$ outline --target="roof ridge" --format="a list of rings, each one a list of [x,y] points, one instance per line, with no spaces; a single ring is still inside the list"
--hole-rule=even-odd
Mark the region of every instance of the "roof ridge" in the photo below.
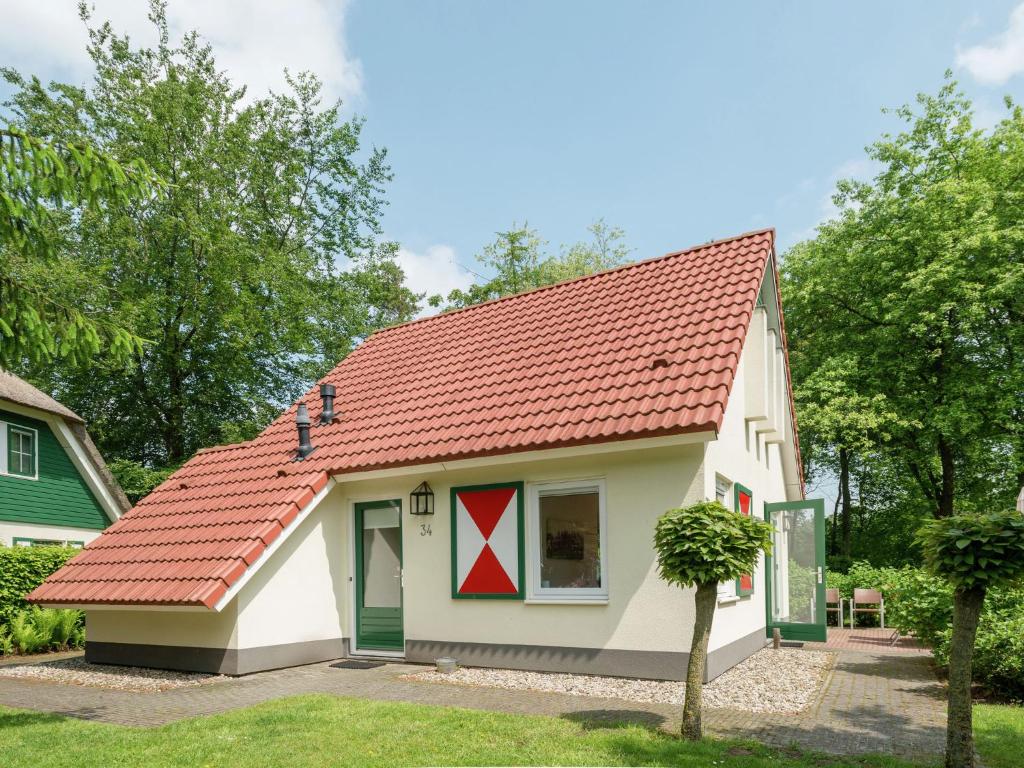
[[[710,240],[704,243],[646,259],[639,260],[596,272],[533,288],[528,290],[440,313],[388,326],[377,330],[366,339],[366,342],[378,335],[402,328],[432,321],[499,303],[504,302],[571,284],[595,279],[613,273],[632,269],[714,246],[762,234],[770,233],[772,246],[774,247],[775,227],[766,227],[719,239]]]

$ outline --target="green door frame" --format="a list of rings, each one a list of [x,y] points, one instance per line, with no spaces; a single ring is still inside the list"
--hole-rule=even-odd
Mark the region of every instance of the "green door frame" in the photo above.
[[[399,550],[400,566],[404,567],[404,548],[402,544],[402,499],[356,502],[354,512],[355,568],[355,650],[404,651],[404,586],[400,588],[400,606],[396,608],[363,608],[363,587],[363,526],[364,512],[371,509],[394,508],[398,510],[400,552]],[[378,625],[376,629],[368,639],[364,639],[363,619]]]
[[[810,642],[825,642],[827,638],[826,607],[825,602],[825,540],[824,499],[808,499],[799,501],[764,503],[764,519],[771,523],[771,512],[781,510],[813,509],[815,529],[815,560],[822,576],[816,585],[815,615],[813,623],[773,622],[772,589],[772,578],[774,563],[772,555],[767,555],[765,565],[766,587],[766,635],[771,636],[773,628],[779,628],[783,639]]]

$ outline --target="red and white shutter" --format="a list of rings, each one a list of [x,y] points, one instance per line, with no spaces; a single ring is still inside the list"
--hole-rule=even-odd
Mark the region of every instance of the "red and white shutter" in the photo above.
[[[456,488],[452,489],[453,543],[453,597],[502,598],[517,598],[522,596],[523,500],[523,488],[521,483]]]
[[[735,506],[735,510],[747,516],[752,514],[752,495],[750,490],[736,483],[734,487]],[[754,585],[753,574],[742,574],[736,581],[736,594],[740,596],[751,595],[754,591]]]

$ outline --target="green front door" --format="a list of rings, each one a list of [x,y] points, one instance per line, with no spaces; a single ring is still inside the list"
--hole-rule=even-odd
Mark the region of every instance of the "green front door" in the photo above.
[[[772,554],[766,558],[767,598],[767,632],[771,636],[772,628],[779,628],[783,638],[790,640],[824,642],[826,638],[824,501],[820,498],[800,501],[772,503],[765,503],[765,519],[773,525]]]
[[[356,598],[356,650],[404,651],[402,604],[402,563],[401,500],[389,500],[355,504]]]

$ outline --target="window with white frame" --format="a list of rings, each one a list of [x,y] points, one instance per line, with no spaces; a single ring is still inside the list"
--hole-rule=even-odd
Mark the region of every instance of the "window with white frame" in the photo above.
[[[37,475],[37,433],[34,429],[8,424],[6,428],[6,449],[5,453],[6,463],[5,470],[7,474],[34,479]]]
[[[607,523],[604,480],[538,484],[530,487],[529,522],[530,538],[527,550],[530,563],[530,598],[538,600],[605,600],[608,594],[607,565]]]
[[[716,475],[715,482],[715,499],[728,509],[732,508],[730,501],[732,493],[733,483],[720,475]],[[723,582],[718,585],[718,600],[730,600],[737,597],[734,579],[727,582]]]
[[[15,537],[12,542],[14,546],[27,547],[53,547],[51,546],[82,548],[85,542],[79,541],[63,540],[41,539],[25,538]]]

